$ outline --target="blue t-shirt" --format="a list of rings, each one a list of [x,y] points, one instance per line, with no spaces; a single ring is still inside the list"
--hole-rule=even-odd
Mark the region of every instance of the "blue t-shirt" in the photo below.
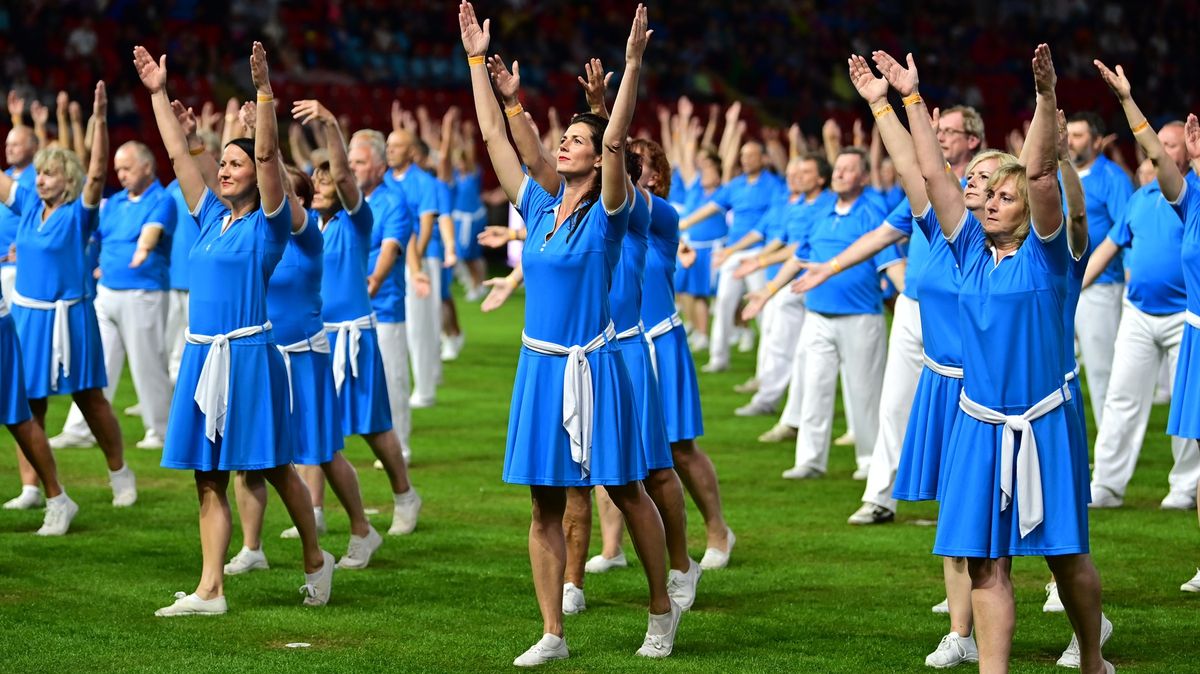
[[[798,202],[795,208],[789,209],[787,217],[787,244],[798,246],[796,256],[803,261],[808,260],[800,255],[801,248],[807,255],[808,245],[808,238],[814,221],[837,201],[837,195],[828,189],[824,189],[811,202],[803,201]]]
[[[194,218],[192,218],[177,180],[170,183],[165,189],[175,202],[175,227],[171,242],[171,253],[169,273],[169,284],[171,289],[187,291],[189,287],[187,267],[188,257],[193,246],[199,234],[199,228]]]
[[[368,275],[374,272],[384,241],[392,241],[399,245],[400,251],[390,274],[380,285],[376,295],[370,300],[379,321],[385,323],[401,323],[405,321],[405,255],[413,230],[413,221],[405,196],[401,190],[388,188],[386,184],[381,184],[365,199],[373,215],[370,252],[367,264]]]
[[[15,240],[21,216],[6,207],[0,207],[0,259],[7,258],[10,247]],[[17,184],[24,188],[30,193],[36,194],[36,171],[31,163],[20,174],[14,178]],[[15,176],[15,167],[11,167],[4,172],[11,177]],[[7,266],[14,265],[14,262],[1,262],[0,266]]]
[[[415,164],[411,164],[402,176],[396,177],[391,169],[385,173],[385,183],[391,188],[401,191],[404,195],[411,215],[413,231],[419,235],[422,217],[431,214],[435,216],[430,242],[423,257],[436,257],[435,252],[441,249],[436,219],[440,211],[439,199],[445,200],[445,196],[440,194],[440,181]]]
[[[276,343],[285,346],[304,341],[323,332],[321,289],[322,285],[323,253],[323,238],[314,215],[310,212],[303,227],[299,232],[293,233],[270,279],[267,291],[268,315],[272,323]]]
[[[678,214],[670,203],[653,194],[650,201],[650,230],[644,277],[641,317],[646,328],[649,329],[676,311],[675,302],[674,275],[676,268],[676,255],[679,241]]]
[[[1189,172],[1183,189],[1172,206],[1179,215],[1184,226],[1184,233],[1180,256],[1184,274],[1185,284],[1188,290],[1187,309],[1195,314],[1200,314],[1200,180],[1194,172]]]
[[[112,290],[167,290],[169,286],[169,271],[174,234],[176,226],[176,205],[170,194],[155,179],[142,194],[135,198],[125,190],[116,193],[107,200],[100,210],[99,226],[97,232],[100,245],[100,284]],[[159,226],[162,230],[158,243],[139,267],[131,268],[130,263],[135,253],[140,235],[146,226]]]
[[[759,226],[759,222],[773,204],[786,196],[786,186],[783,180],[774,174],[764,170],[752,181],[745,175],[740,175],[716,190],[709,201],[725,211],[732,211],[732,220],[728,234],[729,241],[736,242]],[[752,250],[758,246],[753,246],[747,250]]]
[[[1127,299],[1140,310],[1150,315],[1166,315],[1184,311],[1187,307],[1187,293],[1180,254],[1183,244],[1183,224],[1178,214],[1164,198],[1156,180],[1137,190],[1128,201],[1124,214],[1108,234],[1108,238],[1119,247],[1128,249],[1124,263],[1130,272],[1126,293]]]
[[[792,212],[804,208],[803,199],[799,197],[789,197],[784,201],[776,202],[763,217],[757,229],[762,236],[764,243],[779,242],[784,244],[789,243],[787,235],[789,217]],[[767,280],[773,280],[783,264],[778,263],[769,266],[764,269]]]
[[[725,239],[729,230],[727,215],[723,213],[717,213],[695,224],[681,234],[685,240],[694,243],[702,244]],[[705,190],[698,178],[691,185],[682,191],[684,208],[682,214],[689,215],[710,202],[719,189]]]
[[[1119,220],[1133,191],[1133,187],[1127,175],[1112,161],[1102,155],[1097,157],[1090,168],[1079,172],[1084,192],[1089,233],[1089,253],[1091,253]],[[1096,280],[1097,284],[1123,283],[1125,278],[1121,256],[1117,256]],[[1067,208],[1064,194],[1063,200],[1065,212]]]
[[[914,227],[915,218],[909,201],[906,196],[885,218],[884,223],[901,232],[909,238],[907,249],[907,266],[905,272],[905,287],[903,294],[915,301],[919,301],[919,280],[923,274],[930,249],[930,242],[925,232],[921,227]]]
[[[874,256],[872,265],[856,265],[845,269],[807,293],[806,304],[809,309],[823,314],[838,315],[879,314],[882,310],[882,297],[877,272],[902,259],[894,246],[889,246]],[[807,242],[798,247],[795,254],[796,259],[825,263],[840,253],[864,234],[875,229],[883,218],[883,213],[871,199],[859,196],[844,213],[839,213],[836,199],[824,203],[814,214]]]
[[[14,183],[6,204],[12,212],[20,216],[15,240],[19,272],[16,279],[15,291],[21,296],[40,301],[70,300],[90,296],[86,286],[90,271],[85,259],[85,248],[97,225],[99,208],[85,206],[81,197],[57,207],[49,217],[43,220],[44,204],[35,192]]]
[[[363,199],[353,213],[341,208],[328,222],[323,222],[314,214],[324,236],[324,267],[321,291],[324,319],[329,322],[340,322],[354,320],[372,313],[373,309],[367,289],[366,281],[368,274],[367,262],[370,249],[373,220],[372,210]]]

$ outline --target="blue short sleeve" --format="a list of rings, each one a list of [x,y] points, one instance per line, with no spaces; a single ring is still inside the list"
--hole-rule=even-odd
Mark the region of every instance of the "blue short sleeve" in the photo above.
[[[733,191],[730,184],[727,183],[719,187],[710,197],[709,201],[726,212],[732,208],[732,203]]]
[[[35,210],[39,201],[39,197],[34,189],[27,189],[18,183],[13,181],[8,200],[4,203],[15,215],[20,216]]]
[[[267,237],[277,243],[286,245],[291,232],[291,212],[290,205],[287,198],[284,198],[277,209],[272,213],[267,213],[260,205],[260,210],[262,210],[268,226]]]
[[[910,203],[908,199],[904,198],[894,207],[884,219],[884,223],[902,233],[907,237],[912,237],[914,215],[912,211]]]
[[[944,238],[950,246],[956,262],[961,267],[965,267],[972,254],[982,250],[985,242],[985,235],[980,221],[968,210],[964,210],[963,216],[951,235]]]
[[[176,228],[176,208],[174,200],[167,192],[163,191],[152,211],[146,224],[155,224],[161,226],[165,234],[169,236],[173,236]]]
[[[1128,208],[1127,211],[1112,229],[1107,233],[1107,238],[1120,248],[1131,248],[1133,237],[1128,215]]]
[[[517,201],[514,205],[522,219],[527,223],[531,222],[530,214],[544,210],[552,206],[557,200],[527,175],[523,181],[518,193]]]

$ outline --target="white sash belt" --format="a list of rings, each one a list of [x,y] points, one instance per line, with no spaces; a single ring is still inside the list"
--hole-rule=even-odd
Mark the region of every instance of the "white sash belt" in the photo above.
[[[646,330],[643,323],[639,320],[638,324],[616,335],[617,341],[621,341],[641,335],[648,348],[650,363],[657,381],[657,372],[656,353],[653,340]]]
[[[1080,371],[1079,365],[1076,365],[1072,371],[1068,372],[1064,375],[1064,381],[1069,382],[1078,378]]]
[[[651,362],[656,378],[658,374],[657,367],[656,349],[654,340],[669,333],[676,327],[684,325],[677,311],[661,321],[648,330],[645,330],[643,325],[643,332],[650,352]]]
[[[10,312],[9,308],[5,300],[0,296],[0,318],[3,318],[9,316]]]
[[[1058,408],[1072,398],[1069,389],[1065,384],[1020,415],[1006,415],[970,400],[964,390],[960,395],[960,408],[968,415],[982,422],[997,425],[1004,425],[1001,450],[1001,510],[1007,510],[1012,500],[1014,449],[1016,449],[1016,464],[1020,534],[1022,539],[1042,523],[1044,514],[1040,468],[1036,440],[1032,428],[1032,422]],[[1015,432],[1021,432],[1022,436],[1019,448],[1015,447]]]
[[[229,342],[263,333],[272,328],[269,319],[265,324],[240,328],[225,334],[213,336],[192,334],[189,330],[185,332],[185,339],[187,343],[199,345],[211,345],[205,358],[197,384],[194,399],[205,418],[205,436],[214,443],[218,435],[223,434],[228,406],[230,369],[230,350]]]
[[[924,350],[922,354],[924,364],[928,369],[940,375],[948,378],[963,379],[963,368],[954,366],[943,365],[932,359]]]
[[[716,239],[704,241],[693,241],[689,239],[685,239],[685,243],[690,247],[697,250],[706,249],[711,249],[723,245],[723,239]]]
[[[286,346],[276,345],[282,356],[287,374],[289,390],[289,409],[294,409],[294,396],[291,361],[290,355],[294,353],[310,352],[309,351],[326,354],[330,353],[330,346],[325,330],[321,331],[306,339]]]
[[[562,425],[570,437],[572,461],[580,465],[582,479],[589,477],[593,427],[594,403],[591,370],[586,355],[617,339],[614,325],[610,322],[603,332],[584,345],[567,347],[550,342],[535,339],[522,332],[522,344],[536,353],[553,356],[566,356],[568,360],[564,369],[562,411]]]
[[[1200,315],[1197,314],[1189,310],[1184,312],[1185,321],[1190,325],[1195,328],[1200,329]]]
[[[52,331],[52,351],[50,363],[50,390],[57,390],[57,384],[59,377],[59,366],[61,365],[63,376],[69,378],[71,367],[71,345],[69,315],[70,307],[80,303],[83,298],[67,299],[47,302],[24,297],[15,293],[12,299],[14,305],[32,309],[47,311],[54,311]]]
[[[334,377],[336,392],[340,394],[346,375],[346,364],[348,359],[350,364],[351,376],[357,378],[359,374],[358,367],[359,344],[362,330],[373,329],[376,325],[376,314],[372,313],[353,320],[334,323],[328,322],[324,324],[325,331],[336,331],[337,345],[337,351],[333,353],[333,363]]]

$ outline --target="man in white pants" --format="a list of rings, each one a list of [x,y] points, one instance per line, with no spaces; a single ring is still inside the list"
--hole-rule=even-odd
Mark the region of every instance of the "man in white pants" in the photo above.
[[[416,232],[416,252],[421,261],[421,271],[429,278],[429,295],[418,296],[410,270],[406,267],[407,291],[405,298],[406,327],[412,368],[413,386],[410,403],[413,408],[431,407],[436,401],[437,381],[441,366],[441,258],[430,256],[430,243],[435,233],[439,213],[437,180],[415,163],[416,137],[405,129],[396,129],[387,137],[386,156],[389,169],[383,176],[388,187],[403,192],[407,200]]]
[[[1173,377],[1184,328],[1187,297],[1179,251],[1184,226],[1174,209],[1167,203],[1156,181],[1141,187],[1129,200],[1125,213],[1108,235],[1095,249],[1084,280],[1085,286],[1102,273],[1110,260],[1123,248],[1128,249],[1124,263],[1129,275],[1125,302],[1116,339],[1112,374],[1096,439],[1091,490],[1093,508],[1120,507],[1139,455],[1151,409],[1157,375],[1165,359]],[[1200,452],[1194,439],[1171,437],[1174,464],[1168,476],[1169,492],[1160,504],[1163,509],[1193,510],[1196,505],[1195,495],[1200,472]],[[1182,172],[1188,171],[1182,123],[1172,122],[1158,132],[1163,145]]]
[[[1116,256],[1093,284],[1082,292],[1078,304],[1075,323],[1082,367],[1086,374],[1095,423],[1100,426],[1110,376],[1117,330],[1121,315],[1124,286],[1124,271],[1120,256]],[[1127,175],[1114,163],[1101,154],[1100,149],[1104,133],[1102,120],[1094,113],[1086,112],[1072,115],[1067,124],[1068,145],[1071,159],[1078,172],[1084,188],[1090,245],[1093,250],[1103,240],[1121,215],[1132,192],[1132,184]]]
[[[763,146],[755,141],[749,141],[741,147],[739,157],[743,173],[718,189],[713,193],[711,201],[680,221],[681,232],[719,212],[732,211],[732,219],[727,240],[738,243],[748,234],[759,227],[759,221],[774,204],[786,197],[786,186],[780,178],[766,169]],[[711,338],[709,344],[709,362],[701,369],[707,373],[728,370],[735,315],[746,290],[755,291],[762,289],[766,282],[764,274],[760,271],[749,274],[743,279],[734,278],[734,273],[743,260],[758,255],[761,248],[761,240],[738,250],[720,249],[713,253],[713,265],[719,269],[717,293],[712,312]]]
[[[124,361],[128,357],[133,383],[139,398],[145,436],[136,446],[143,449],[161,449],[164,441],[172,392],[168,374],[165,335],[167,317],[170,255],[176,220],[175,201],[155,178],[155,159],[148,147],[138,141],[128,141],[117,149],[114,159],[118,179],[124,189],[108,199],[101,209],[97,236],[100,246],[100,275],[95,304],[108,378],[105,395],[111,401],[119,384]],[[51,447],[90,446],[95,443],[86,421],[76,405],[72,405],[62,432],[51,440]]]

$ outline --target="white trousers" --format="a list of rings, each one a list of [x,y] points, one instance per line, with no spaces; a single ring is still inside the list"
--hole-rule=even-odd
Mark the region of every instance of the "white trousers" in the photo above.
[[[1124,284],[1115,283],[1111,284],[1094,284],[1082,291],[1075,318],[1076,335],[1080,349],[1080,364],[1086,375],[1093,414],[1097,428],[1101,423],[1113,361],[1115,341],[1121,317],[1124,292]]]
[[[165,438],[172,393],[172,387],[168,376],[165,337],[168,298],[166,291],[130,290],[111,290],[100,284],[94,303],[104,355],[108,383],[103,392],[111,403],[121,378],[124,362],[128,357],[133,383],[137,394],[146,433]],[[80,410],[73,402],[62,432],[77,437],[89,437],[91,432]]]
[[[862,501],[884,507],[894,512],[898,505],[892,494],[902,448],[919,378],[923,368],[923,341],[919,306],[917,302],[902,294],[897,297],[889,342],[879,407],[879,424]]]
[[[0,293],[11,306],[12,299],[15,295],[15,282],[17,269],[16,265],[8,265],[4,266],[0,266]],[[0,256],[6,256],[8,251],[0,251]]]
[[[1117,334],[1110,383],[1094,448],[1094,468],[1091,485],[1094,494],[1099,486],[1122,498],[1133,474],[1142,445],[1151,409],[1158,370],[1165,359],[1173,377],[1185,323],[1183,313],[1156,316],[1145,313],[1126,302]],[[1174,464],[1168,477],[1171,494],[1194,498],[1200,474],[1200,451],[1195,440],[1170,437]]]
[[[749,251],[740,251],[729,256],[719,268],[719,275],[716,298],[712,307],[709,352],[709,362],[725,365],[730,362],[730,350],[736,315],[742,298],[747,292],[759,290],[766,285],[765,275],[763,271],[759,270],[741,279],[734,278],[734,272],[744,259],[753,258],[759,254],[759,249]]]
[[[412,404],[429,405],[435,402],[441,363],[440,357],[441,351],[441,259],[428,257],[423,259],[422,270],[430,277],[430,294],[424,298],[416,298],[406,266],[406,295],[405,300],[407,337],[412,370]]]
[[[758,348],[758,379],[759,387],[752,400],[752,404],[763,404],[775,407],[787,391],[805,315],[804,295],[791,292],[790,288],[783,288],[768,301],[760,317],[760,326],[762,333]]]
[[[186,342],[185,335],[189,319],[189,291],[172,289],[168,291],[168,308],[165,337],[166,346],[168,353],[168,373],[172,386],[176,382],[183,353]]]
[[[409,440],[411,431],[410,386],[406,323],[381,323],[376,323],[376,333],[384,369],[393,425],[406,458],[410,455]]]
[[[801,424],[805,365],[805,351],[801,339],[798,335],[793,352],[784,408],[778,423],[798,429]],[[846,380],[846,370],[844,366],[840,368],[840,378],[843,401],[843,411],[846,418],[848,433],[854,434],[854,423],[851,410],[846,397],[846,392],[848,388]],[[801,335],[803,332],[803,325],[801,325]]]
[[[803,395],[796,447],[795,467],[826,472],[839,368],[845,366],[846,401],[854,418],[856,439],[856,464],[859,469],[868,468],[878,427],[879,405],[887,347],[886,324],[882,315],[866,314],[840,316],[828,315],[808,311],[801,334],[801,347],[805,352]]]

